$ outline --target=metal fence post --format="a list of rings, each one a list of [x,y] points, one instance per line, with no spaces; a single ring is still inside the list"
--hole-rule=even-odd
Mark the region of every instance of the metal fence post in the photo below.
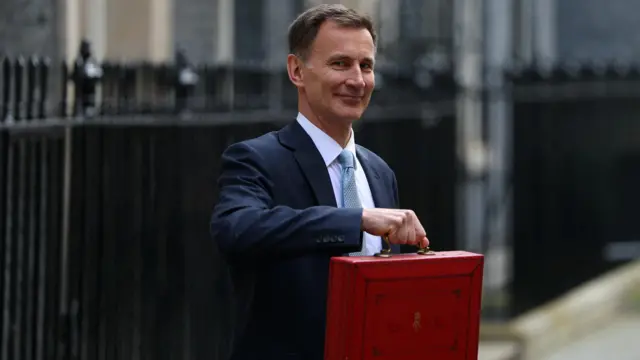
[[[177,50],[175,56],[175,69],[176,73],[175,82],[175,112],[178,114],[183,114],[189,110],[189,102],[195,87],[199,80],[199,76],[194,70],[192,66],[189,62],[186,55],[183,50]]]
[[[1,67],[2,75],[2,99],[0,105],[1,112],[0,113],[0,121],[6,121],[11,114],[10,109],[11,108],[10,101],[11,100],[10,93],[11,93],[12,65],[8,58],[4,58],[2,61],[2,69]]]
[[[78,55],[74,63],[74,68],[72,77],[75,87],[75,94],[74,115],[90,117],[97,115],[96,100],[96,91],[98,83],[102,78],[103,72],[101,67],[93,56],[91,45],[87,40],[83,40],[80,45]]]

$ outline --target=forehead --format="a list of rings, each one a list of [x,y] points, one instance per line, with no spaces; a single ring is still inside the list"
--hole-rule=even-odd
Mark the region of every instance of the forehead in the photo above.
[[[321,25],[315,40],[312,45],[311,52],[312,56],[327,57],[337,54],[359,59],[364,58],[374,59],[375,48],[371,34],[366,28],[354,28],[341,26],[332,21],[328,21]]]

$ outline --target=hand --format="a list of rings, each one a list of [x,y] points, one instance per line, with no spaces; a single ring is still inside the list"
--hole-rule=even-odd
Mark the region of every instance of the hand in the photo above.
[[[390,244],[409,245],[418,246],[423,248],[429,246],[429,240],[427,239],[425,230],[416,215],[412,210],[388,209],[374,209],[363,209],[362,222],[362,230],[370,234],[380,236],[388,236]]]

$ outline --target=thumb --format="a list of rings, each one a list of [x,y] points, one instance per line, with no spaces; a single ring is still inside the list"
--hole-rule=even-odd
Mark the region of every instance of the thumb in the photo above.
[[[422,248],[424,248],[428,247],[430,243],[427,237],[426,236],[422,238],[420,242]]]

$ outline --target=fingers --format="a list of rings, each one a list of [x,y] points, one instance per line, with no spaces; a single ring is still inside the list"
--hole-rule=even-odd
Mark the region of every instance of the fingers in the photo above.
[[[417,218],[413,212],[414,211],[407,210],[405,214],[406,218],[405,225],[407,230],[407,234],[406,243],[409,245],[415,245],[416,243],[416,226]]]
[[[429,246],[429,241],[426,235],[426,231],[419,220],[416,214],[410,210],[403,210],[403,215],[404,217],[402,225],[403,229],[399,231],[397,240],[399,244],[405,244],[424,248]]]
[[[419,247],[427,247],[429,244],[424,228],[415,213],[411,210],[387,209],[368,209],[363,215],[363,224],[364,230],[374,235],[378,235],[382,236],[387,235],[389,242],[393,244],[418,246]]]
[[[426,237],[426,232],[424,228],[418,219],[416,217],[416,223],[415,221],[416,227],[416,239],[417,245],[423,248],[428,246],[429,242],[427,236]]]
[[[401,213],[395,210],[388,211],[388,229],[386,232],[389,242],[393,244],[399,244],[400,239],[404,237],[403,233],[404,229],[403,225],[404,219]]]
[[[407,244],[411,242],[412,220],[410,214],[406,211],[402,211],[402,221],[400,235],[401,235],[398,240],[399,244]]]
[[[406,229],[405,223],[406,219],[403,212],[399,211],[393,211],[393,219],[392,228],[389,234],[389,242],[393,244],[398,244],[402,245],[406,243],[406,236],[407,238]]]
[[[410,245],[417,245],[416,230],[416,226],[417,218],[414,213],[410,210],[397,210],[396,214],[399,218],[396,219],[397,223],[395,228],[390,232],[389,240],[391,243],[403,245],[407,244]]]

